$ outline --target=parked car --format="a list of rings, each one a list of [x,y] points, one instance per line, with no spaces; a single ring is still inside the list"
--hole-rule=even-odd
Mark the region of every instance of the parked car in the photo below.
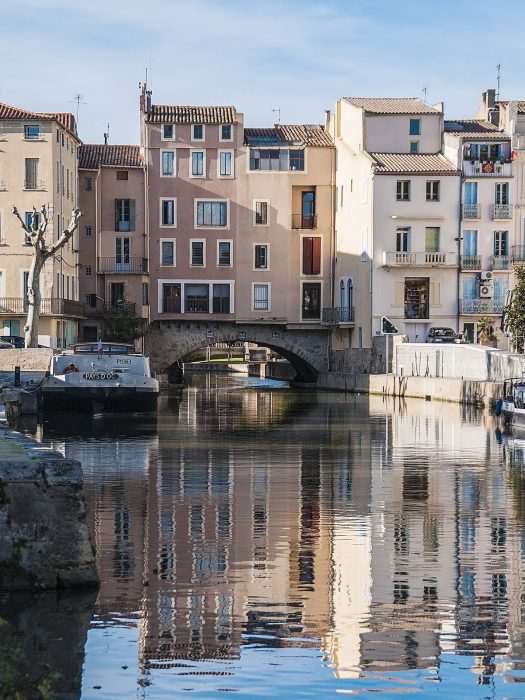
[[[455,343],[460,341],[456,333],[452,328],[446,327],[433,327],[429,329],[427,337],[427,342],[432,343]]]
[[[15,346],[13,344],[3,340],[0,337],[0,350],[3,349],[14,349]]]
[[[4,341],[12,344],[16,348],[25,348],[25,338],[18,336],[0,336],[0,341]]]

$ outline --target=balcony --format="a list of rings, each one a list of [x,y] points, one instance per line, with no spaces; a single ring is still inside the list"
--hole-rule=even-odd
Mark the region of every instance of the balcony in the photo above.
[[[391,252],[383,251],[383,267],[457,267],[457,257],[456,253],[431,252]]]
[[[476,255],[460,255],[460,264],[461,270],[469,270],[478,271],[482,269],[482,256]]]
[[[46,185],[44,181],[31,179],[26,179],[24,182],[24,190],[41,191],[46,191]]]
[[[209,313],[209,300],[206,298],[190,298],[186,297],[184,307],[185,305],[185,313]]]
[[[512,267],[512,260],[511,256],[503,255],[498,256],[491,256],[490,260],[491,270],[510,270]]]
[[[496,299],[472,299],[466,300],[462,299],[460,302],[460,314],[489,315],[498,315],[502,314],[504,305],[504,300]]]
[[[312,215],[292,214],[292,229],[317,229],[317,215]]]
[[[41,315],[54,316],[84,317],[82,302],[72,300],[55,298],[43,298],[41,302]],[[28,308],[28,302],[26,298],[0,298],[0,315],[23,315],[27,314]]]
[[[512,209],[513,211],[512,205],[504,204],[506,205],[500,205],[494,204],[496,205],[492,205],[492,210],[491,212],[493,220],[503,220],[512,218]]]
[[[489,176],[510,177],[512,174],[512,163],[509,161],[474,161],[464,160],[463,165],[463,172],[466,177],[482,177]]]
[[[525,261],[525,245],[515,245],[517,246],[512,246],[511,251],[512,249],[512,256],[511,256],[513,261],[521,261],[521,262]]]
[[[480,219],[480,204],[462,204],[462,219]]]
[[[134,257],[126,258],[124,262],[121,257],[99,257],[97,263],[97,273],[102,274],[112,273],[123,274],[143,274],[148,272],[148,259],[139,257]]]
[[[84,314],[89,317],[102,316],[107,312],[112,311],[128,311],[135,313],[136,306],[135,303],[123,302],[121,301],[112,303],[110,302],[106,302],[102,299],[93,295],[88,295],[92,297],[89,302],[84,304]]]
[[[322,323],[328,325],[336,325],[348,323],[354,323],[354,307],[335,307],[331,308],[322,308]]]

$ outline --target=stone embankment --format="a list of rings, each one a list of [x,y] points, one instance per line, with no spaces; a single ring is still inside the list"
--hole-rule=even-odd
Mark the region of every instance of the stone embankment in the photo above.
[[[85,514],[81,466],[77,461],[64,458],[60,453],[43,447],[38,443],[2,426],[0,430],[0,590],[31,590],[98,586],[99,582],[93,549],[89,536]]]
[[[22,349],[0,349],[0,372],[14,372],[14,368],[18,366],[22,371],[29,372],[44,372],[48,370],[54,353],[53,349],[47,348],[26,348]]]

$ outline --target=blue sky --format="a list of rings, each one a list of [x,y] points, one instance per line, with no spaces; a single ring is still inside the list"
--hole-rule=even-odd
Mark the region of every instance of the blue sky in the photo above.
[[[428,102],[444,101],[448,118],[473,117],[483,89],[496,86],[496,64],[502,64],[501,98],[525,98],[523,31],[525,22],[520,1],[510,0],[503,4],[469,0],[403,0],[90,0],[76,5],[69,0],[4,0],[0,17],[0,101],[37,111],[76,111],[75,94],[83,95],[79,116],[79,133],[85,143],[101,143],[109,122],[111,143],[138,143],[138,84],[148,74],[155,104],[232,104],[245,115],[246,126],[269,126],[277,119],[274,109],[280,109],[282,123],[323,122],[325,112],[340,96],[422,96],[426,84]]]

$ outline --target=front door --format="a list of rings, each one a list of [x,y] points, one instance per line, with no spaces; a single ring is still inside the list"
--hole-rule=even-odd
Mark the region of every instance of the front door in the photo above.
[[[306,228],[310,229],[315,228],[315,193],[311,191],[306,192],[302,192],[302,228]]]
[[[163,304],[162,308],[164,313],[181,313],[181,284],[163,284]]]

